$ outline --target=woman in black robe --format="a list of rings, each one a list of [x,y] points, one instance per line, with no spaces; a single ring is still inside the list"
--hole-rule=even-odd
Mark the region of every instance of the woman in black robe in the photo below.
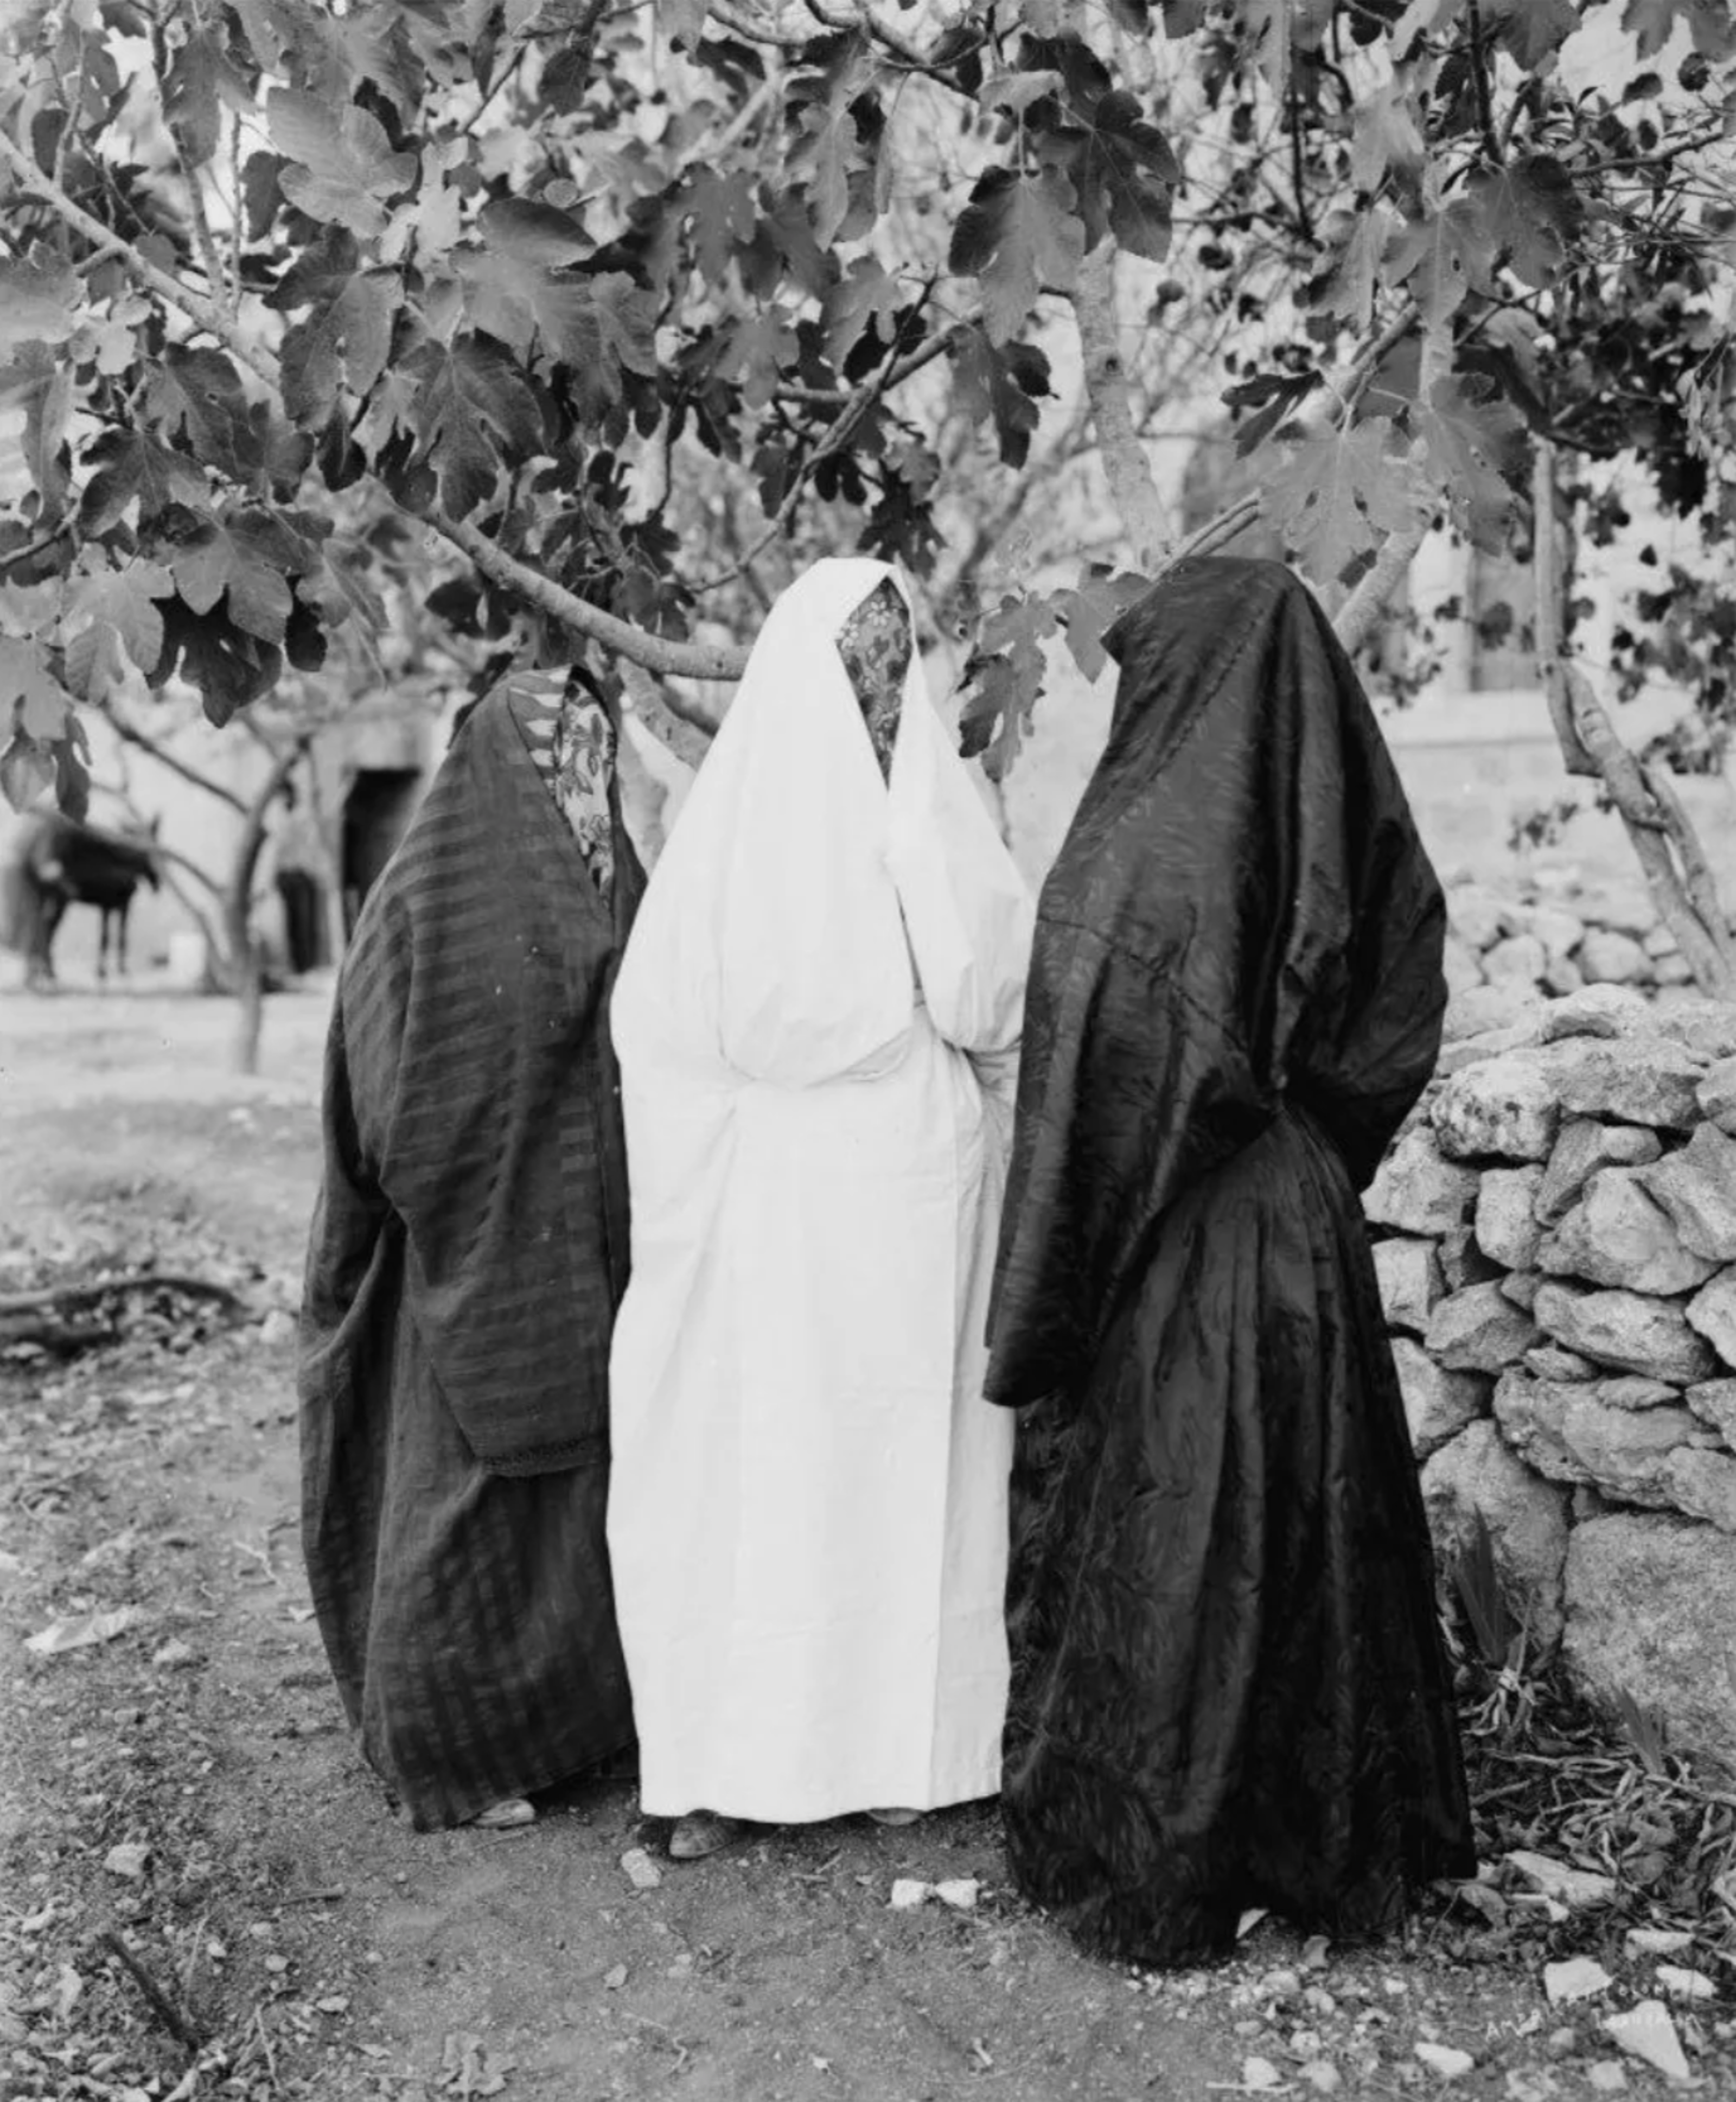
[[[634,1731],[606,1554],[609,1350],[630,1248],[624,1145],[608,1016],[609,992],[644,880],[623,825],[613,767],[615,725],[579,672],[526,671],[512,674],[471,710],[395,856],[367,898],[340,976],[325,1068],[325,1177],[312,1233],[299,1341],[303,1545],[317,1619],[342,1701],[366,1757],[420,1829],[529,1820],[529,1795],[630,1749]]]
[[[1120,619],[1108,642],[1123,668],[1108,745],[1043,894],[1028,1001],[1013,1154],[991,1319],[990,1399],[1020,1408],[1008,1603],[1013,1680],[1004,1744],[1003,1807],[1018,1884],[1095,1951],[1144,1964],[1179,1965],[1227,1952],[1244,1908],[1266,1906],[1344,1940],[1388,1930],[1418,1882],[1473,1872],[1471,1827],[1424,1510],[1357,1197],[1433,1071],[1443,1012],[1444,901],[1366,697],[1315,601],[1277,563],[1220,559],[1186,561]]]

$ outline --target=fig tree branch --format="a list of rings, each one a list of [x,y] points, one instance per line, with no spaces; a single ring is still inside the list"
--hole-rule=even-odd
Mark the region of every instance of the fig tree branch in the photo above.
[[[433,513],[423,517],[406,513],[460,548],[489,579],[608,650],[654,672],[728,683],[739,677],[746,654],[737,646],[679,641],[652,634],[595,606],[507,553],[470,522]],[[104,227],[39,170],[9,137],[0,131],[0,160],[29,192],[51,206],[75,230],[117,259],[133,277],[205,333],[219,341],[281,399],[281,377],[277,358],[269,348],[252,340],[211,302],[197,295],[149,261],[132,243]]]

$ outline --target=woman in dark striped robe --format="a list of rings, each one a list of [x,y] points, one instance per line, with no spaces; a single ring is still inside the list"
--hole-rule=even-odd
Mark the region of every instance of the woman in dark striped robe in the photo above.
[[[529,1820],[529,1795],[626,1751],[634,1733],[605,1548],[608,1355],[629,1250],[624,1148],[607,1009],[616,967],[644,880],[622,820],[614,773],[615,725],[580,673],[510,674],[465,719],[405,839],[367,900],[340,975],[325,1067],[323,1185],[312,1226],[299,1341],[303,1544],[317,1616],[339,1693],[365,1755],[419,1829]]]

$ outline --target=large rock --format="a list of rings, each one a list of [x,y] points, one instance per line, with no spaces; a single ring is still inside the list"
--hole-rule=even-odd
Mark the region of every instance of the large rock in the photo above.
[[[1562,1581],[1569,1536],[1568,1492],[1530,1470],[1508,1449],[1495,1424],[1486,1418],[1475,1421],[1428,1458],[1420,1474],[1423,1494],[1438,1554],[1447,1567],[1472,1546],[1479,1516],[1487,1531],[1501,1585],[1510,1608],[1530,1629],[1534,1652],[1550,1652],[1559,1641],[1563,1621]]]
[[[1517,1026],[1527,1026],[1542,1031],[1542,1009],[1534,995],[1522,987],[1487,982],[1455,994],[1449,1000],[1443,1023],[1444,1039],[1450,1043],[1508,1031]]]
[[[1547,972],[1548,960],[1543,944],[1533,935],[1523,933],[1506,937],[1493,945],[1483,956],[1483,969],[1490,985],[1534,989]]]
[[[1477,885],[1455,886],[1448,896],[1448,917],[1453,933],[1477,951],[1489,948],[1515,925],[1510,906],[1493,892]]]
[[[1661,1711],[1677,1748],[1728,1769],[1736,1741],[1736,1659],[1729,1631],[1736,1629],[1736,1541],[1707,1524],[1614,1513],[1578,1524],[1570,1540],[1565,1571],[1566,1657],[1576,1679],[1594,1696],[1613,1707],[1624,1692],[1643,1708]]]
[[[1530,930],[1543,945],[1551,976],[1570,969],[1576,981],[1580,978],[1578,967],[1570,961],[1586,934],[1586,925],[1576,914],[1562,907],[1540,904],[1533,908],[1530,916]]]
[[[1497,1280],[1503,1295],[1529,1315],[1534,1307],[1537,1291],[1543,1280],[1536,1271],[1514,1271],[1504,1275]]]
[[[1643,883],[1613,882],[1589,887],[1581,894],[1578,907],[1588,925],[1611,929],[1641,941],[1657,922],[1659,915],[1649,890]]]
[[[1698,1127],[1687,1146],[1655,1165],[1637,1172],[1635,1178],[1668,1216],[1682,1246],[1701,1257],[1721,1263],[1736,1262],[1736,1140],[1710,1123]]]
[[[1736,1448],[1736,1376],[1700,1382],[1687,1389],[1685,1397],[1690,1408],[1699,1419],[1717,1431],[1726,1445]]]
[[[1672,1503],[1685,1515],[1705,1520],[1725,1534],[1736,1534],[1736,1459],[1727,1452],[1684,1448],[1672,1453],[1667,1475]]]
[[[1473,1221],[1478,1244],[1487,1256],[1512,1271],[1525,1271],[1534,1267],[1542,1234],[1533,1209],[1545,1173],[1540,1164],[1490,1171],[1482,1176]]]
[[[1445,1160],[1428,1127],[1419,1124],[1412,1127],[1387,1155],[1363,1200],[1365,1214],[1372,1223],[1410,1235],[1428,1237],[1442,1235],[1465,1222],[1476,1200],[1478,1179],[1474,1170]]]
[[[1549,1003],[1542,1017],[1542,1031],[1545,1042],[1581,1036],[1608,1040],[1658,1033],[1650,1004],[1631,986],[1606,983],[1592,984],[1574,994]]]
[[[1645,981],[1650,975],[1650,961],[1640,942],[1630,936],[1608,927],[1592,927],[1588,931],[1578,952],[1577,961],[1588,983],[1632,984]]]
[[[1507,1296],[1499,1282],[1475,1284],[1443,1299],[1434,1310],[1425,1337],[1428,1355],[1448,1371],[1496,1373],[1517,1363],[1539,1339],[1536,1326],[1529,1315]]]
[[[1377,1243],[1373,1250],[1375,1268],[1387,1326],[1420,1335],[1427,1327],[1433,1309],[1445,1291],[1438,1259],[1433,1242],[1402,1236]]]
[[[1689,1324],[1711,1343],[1726,1368],[1736,1368],[1736,1266],[1720,1271],[1690,1302],[1685,1311]]]
[[[1697,1089],[1697,1103],[1703,1115],[1727,1133],[1736,1133],[1736,1055],[1720,1058],[1703,1075]]]
[[[1679,984],[1660,984],[1654,989],[1651,998],[1654,1012],[1659,1022],[1661,1031],[1670,1013],[1677,1009],[1691,1009],[1699,1005],[1703,997],[1696,987]]]
[[[1540,1379],[1556,1381],[1592,1381],[1602,1376],[1602,1369],[1590,1360],[1553,1343],[1543,1343],[1526,1352],[1524,1362],[1526,1368]],[[1535,1297],[1533,1293],[1532,1306],[1534,1310]]]
[[[1549,1047],[1561,1108],[1570,1113],[1667,1129],[1689,1130],[1702,1116],[1696,1093],[1705,1071],[1704,1062],[1685,1046],[1662,1037],[1633,1037],[1614,1041],[1578,1040]]]
[[[1536,1217],[1546,1224],[1556,1221],[1576,1204],[1588,1179],[1605,1166],[1643,1165],[1659,1159],[1663,1146],[1654,1131],[1629,1125],[1606,1125],[1593,1119],[1577,1119],[1563,1125],[1550,1155],[1535,1201]]]
[[[1442,1080],[1472,1065],[1536,1045],[1539,1040],[1539,1024],[1534,1018],[1485,1034],[1443,1043],[1436,1063],[1436,1075]]]
[[[1419,1458],[1426,1457],[1487,1410],[1490,1382],[1472,1374],[1442,1368],[1423,1347],[1406,1337],[1394,1337],[1392,1346],[1413,1448]]]
[[[1437,1246],[1443,1279],[1450,1293],[1458,1292],[1474,1284],[1499,1281],[1504,1274],[1501,1266],[1485,1255],[1477,1244],[1471,1226],[1457,1226],[1442,1237]]]
[[[1611,1167],[1591,1177],[1581,1199],[1541,1244],[1536,1258],[1541,1268],[1554,1274],[1582,1278],[1594,1284],[1663,1296],[1690,1291],[1707,1281],[1717,1266],[1683,1246],[1670,1217],[1636,1178],[1638,1170]]]
[[[1430,1115],[1442,1154],[1455,1160],[1492,1158],[1520,1162],[1542,1161],[1549,1153],[1560,1120],[1560,1104],[1551,1053],[1541,1049],[1520,1049],[1464,1068],[1447,1080],[1435,1099]]]
[[[1684,1399],[1683,1390],[1668,1383],[1636,1373],[1596,1377],[1583,1387],[1588,1395],[1605,1407],[1629,1410],[1646,1409],[1667,1405],[1679,1406]]]
[[[1658,1509],[1675,1508],[1669,1461],[1678,1448],[1708,1445],[1709,1435],[1690,1410],[1672,1406],[1634,1411],[1607,1406],[1595,1398],[1595,1390],[1580,1384],[1555,1386],[1517,1370],[1503,1376],[1495,1392],[1495,1415],[1509,1445],[1532,1467],[1557,1482],[1588,1484],[1613,1500]]]
[[[1477,951],[1456,935],[1450,933],[1445,943],[1442,962],[1443,975],[1450,994],[1455,995],[1481,986],[1484,982],[1481,959]]]
[[[1659,1032],[1677,1040],[1704,1058],[1720,1062],[1736,1056],[1736,1004],[1697,998],[1655,1012]]]
[[[1623,1290],[1583,1290],[1557,1282],[1540,1288],[1533,1308],[1537,1325],[1566,1349],[1599,1364],[1685,1386],[1712,1378],[1720,1368],[1714,1351],[1689,1324],[1681,1304]]]

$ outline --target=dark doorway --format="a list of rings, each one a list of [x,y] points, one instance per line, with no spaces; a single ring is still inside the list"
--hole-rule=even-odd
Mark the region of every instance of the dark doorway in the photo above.
[[[345,801],[343,824],[342,876],[346,932],[352,933],[364,899],[391,858],[410,823],[419,797],[422,776],[418,769],[366,769],[357,772]]]

